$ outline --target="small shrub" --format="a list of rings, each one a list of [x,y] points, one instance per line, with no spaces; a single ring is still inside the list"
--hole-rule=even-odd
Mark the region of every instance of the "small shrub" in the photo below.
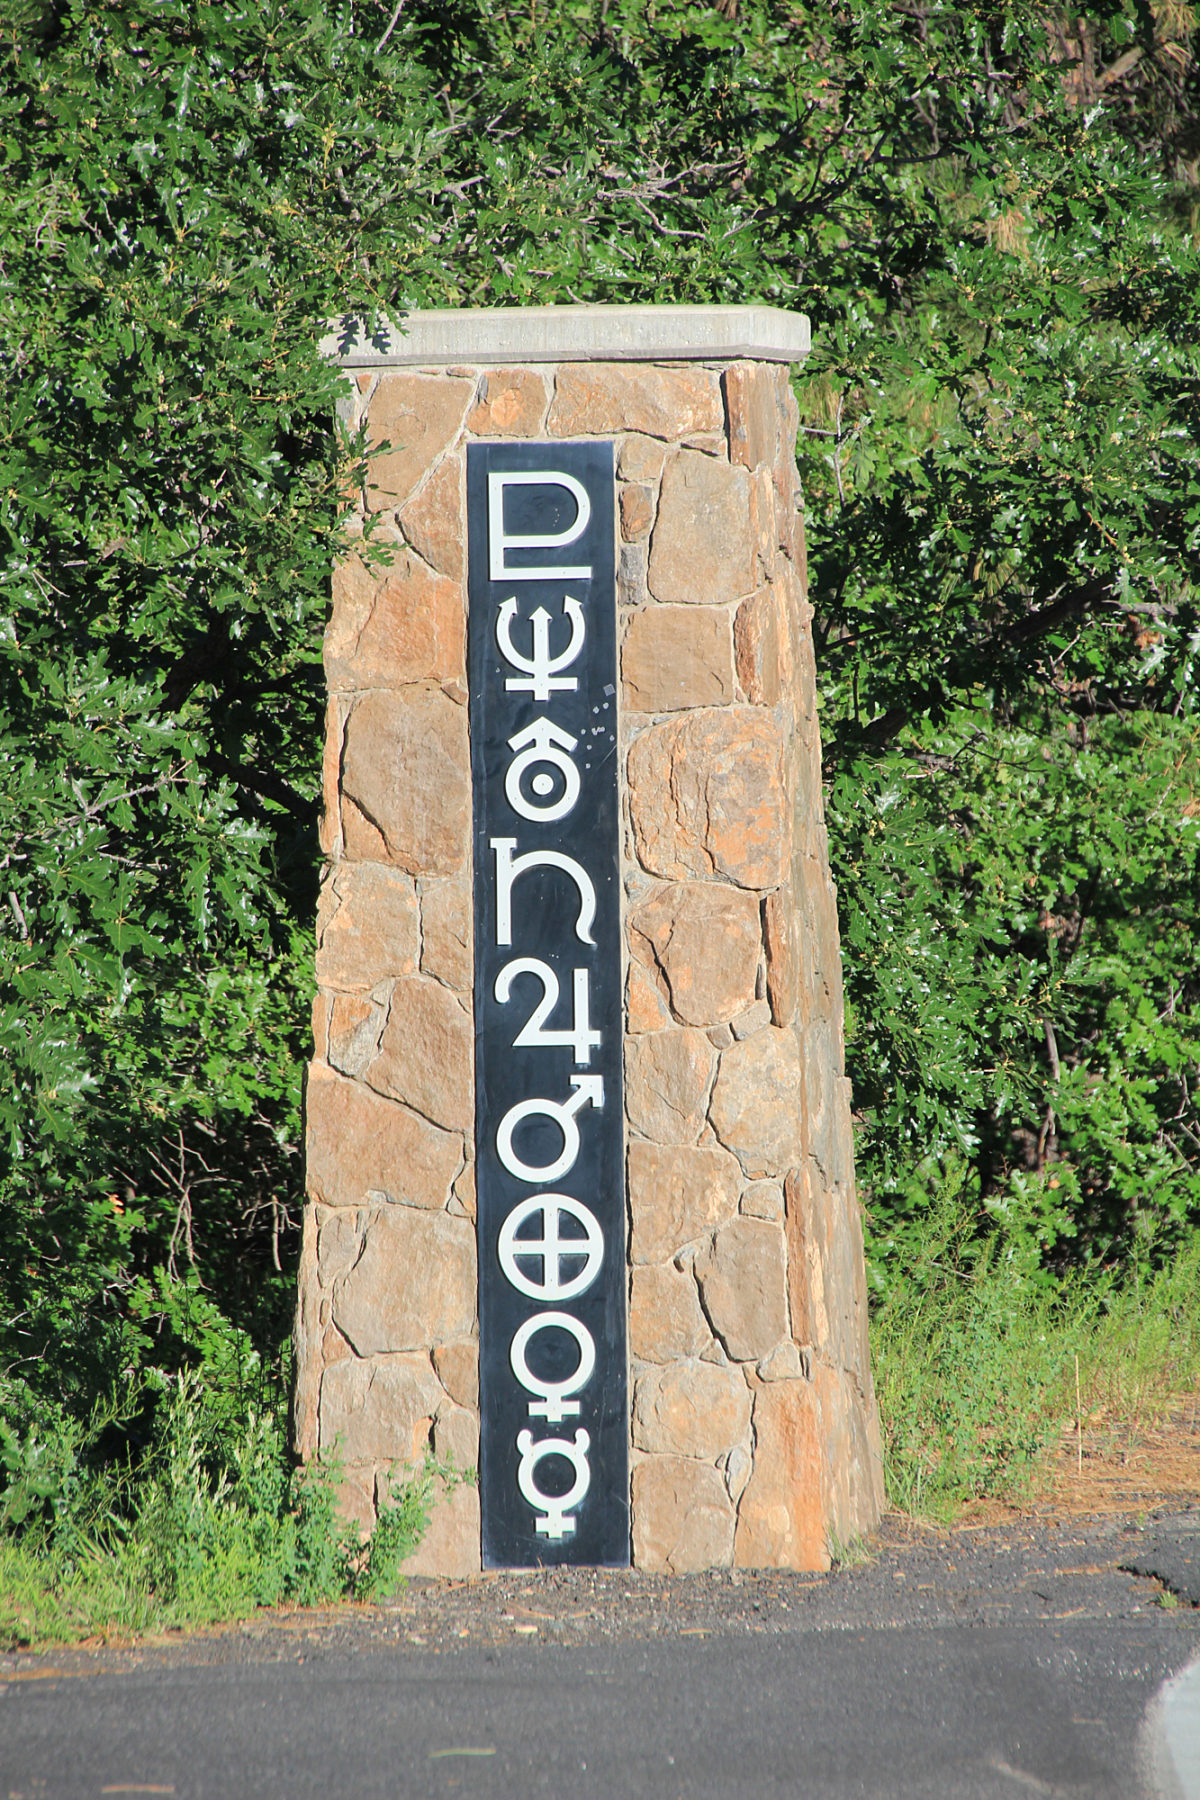
[[[87,1467],[101,1431],[112,1424],[111,1411],[94,1418],[92,1431],[68,1434],[52,1453],[32,1427],[21,1436],[9,1426],[0,1430],[0,1464],[8,1480],[0,1496],[0,1644],[21,1645],[207,1624],[251,1614],[257,1607],[374,1598],[395,1588],[401,1565],[421,1541],[432,1504],[436,1464],[395,1480],[370,1543],[337,1515],[337,1464],[296,1469],[289,1459],[281,1419],[255,1411],[235,1421],[198,1375],[184,1375],[162,1394],[152,1437],[136,1461]]]

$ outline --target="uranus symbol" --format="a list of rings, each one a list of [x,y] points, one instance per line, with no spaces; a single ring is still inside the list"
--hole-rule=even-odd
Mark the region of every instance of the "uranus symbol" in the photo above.
[[[570,640],[566,648],[556,656],[551,656],[549,644],[551,614],[541,605],[530,616],[532,655],[527,657],[516,650],[512,640],[512,628],[519,608],[515,597],[507,600],[500,607],[496,622],[496,637],[501,652],[512,667],[524,671],[522,675],[507,677],[506,691],[531,692],[535,702],[548,703],[553,692],[578,690],[578,678],[562,676],[561,671],[576,661],[587,635],[584,617],[580,603],[568,595],[563,600],[563,616],[571,625]]]
[[[539,1515],[535,1523],[535,1531],[557,1541],[574,1532],[576,1521],[566,1515],[579,1505],[586,1496],[590,1483],[590,1470],[587,1459],[591,1436],[584,1428],[576,1429],[573,1442],[565,1438],[551,1438],[535,1441],[527,1428],[518,1434],[517,1447],[520,1457],[517,1479],[521,1493]],[[548,1495],[537,1487],[535,1477],[538,1462],[550,1455],[562,1456],[572,1464],[575,1478],[569,1491],[561,1497]]]
[[[570,812],[579,796],[580,778],[568,754],[577,746],[577,739],[542,717],[508,740],[510,748],[518,752],[505,775],[505,794],[514,812],[533,822],[554,822]],[[527,800],[522,791],[522,781],[529,769],[539,763],[550,764],[559,771],[565,784],[564,792],[557,801],[539,805]],[[530,785],[535,795],[544,796],[553,792],[555,781],[548,772],[534,774]]]

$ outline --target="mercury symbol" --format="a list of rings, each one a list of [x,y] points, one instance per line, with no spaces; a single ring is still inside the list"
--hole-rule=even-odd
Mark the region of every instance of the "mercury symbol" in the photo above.
[[[576,1429],[572,1440],[564,1438],[533,1439],[531,1431],[523,1430],[517,1436],[517,1447],[520,1459],[518,1470],[518,1486],[527,1501],[540,1515],[534,1524],[537,1532],[556,1541],[575,1532],[576,1520],[568,1515],[584,1500],[590,1485],[590,1470],[587,1459],[591,1435],[584,1429]],[[574,1474],[573,1484],[568,1492],[560,1497],[547,1494],[536,1485],[537,1464],[548,1456],[561,1456],[571,1464]]]

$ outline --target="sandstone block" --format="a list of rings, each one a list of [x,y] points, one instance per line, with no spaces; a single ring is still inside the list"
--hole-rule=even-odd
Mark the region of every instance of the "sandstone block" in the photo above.
[[[807,1378],[809,1373],[807,1352],[802,1356],[800,1349],[790,1339],[779,1343],[772,1352],[758,1363],[756,1371],[760,1381],[766,1382]]]
[[[800,997],[800,963],[796,940],[797,922],[793,896],[789,888],[785,887],[768,894],[763,901],[763,936],[766,955],[767,989],[773,1023],[781,1027],[791,1024],[796,1015]]]
[[[744,1490],[752,1467],[752,1459],[748,1450],[741,1446],[735,1446],[723,1460],[723,1470],[726,1488],[735,1508]]]
[[[740,887],[764,890],[778,886],[789,861],[790,810],[785,795],[783,742],[775,718],[764,710],[732,706],[724,710],[689,713],[644,732],[632,745],[628,759],[631,816],[638,858],[648,872],[679,881],[690,875],[723,875]]]
[[[659,1144],[694,1144],[704,1128],[707,1103],[715,1062],[714,1050],[701,1032],[674,1028],[630,1038],[625,1051],[625,1103],[627,1116],[633,1128]]]
[[[645,543],[622,543],[619,551],[616,582],[618,605],[623,608],[643,606],[648,600],[646,585],[647,550]]]
[[[825,1570],[829,1565],[824,1499],[825,1455],[817,1394],[814,1385],[802,1380],[774,1382],[757,1390],[754,1396],[755,1453],[752,1473],[739,1505],[734,1551],[736,1566]]]
[[[402,1101],[444,1129],[469,1132],[474,1124],[472,1019],[463,1004],[441,983],[420,975],[399,979],[394,986],[378,1053],[367,1069],[366,1078],[372,1088],[392,1099]]]
[[[474,1167],[473,1162],[467,1162],[454,1184],[451,1201],[447,1209],[453,1215],[467,1218],[474,1221],[477,1213],[477,1198]]]
[[[740,890],[711,883],[680,883],[655,890],[630,915],[631,942],[636,956],[640,949],[651,957],[666,981],[674,1013],[688,1025],[705,1026],[729,1021],[753,1004],[761,945],[759,906],[755,897]]]
[[[388,846],[383,835],[351,796],[345,795],[341,807],[342,855],[348,860],[386,863],[390,861]]]
[[[671,455],[665,464],[650,552],[647,583],[654,598],[662,602],[698,605],[725,604],[748,593],[757,585],[750,513],[750,481],[746,470],[694,451],[680,450]]]
[[[329,1326],[323,1337],[321,1348],[324,1367],[327,1368],[338,1362],[354,1356],[351,1347],[342,1334],[333,1326]]]
[[[628,542],[644,537],[648,533],[654,517],[654,497],[650,488],[640,484],[628,484],[621,487],[619,503],[622,535]]]
[[[733,656],[728,617],[723,611],[699,611],[685,607],[653,607],[633,614],[622,646],[621,665],[625,704],[635,710],[653,713],[727,704],[734,697]]]
[[[815,655],[811,630],[811,610],[804,601],[798,580],[794,575],[781,583],[794,636],[794,702],[802,735],[812,750],[818,751],[818,712],[816,698]],[[813,798],[820,805],[820,786],[814,790]],[[819,772],[819,754],[814,759]]]
[[[470,842],[470,772],[466,711],[435,688],[411,687],[400,693],[371,692],[356,703],[347,724],[342,763],[342,791],[372,827],[383,847],[383,854],[365,859],[389,861],[413,874],[451,875],[465,866]]]
[[[652,1456],[636,1464],[632,1475],[633,1561],[638,1570],[676,1575],[730,1565],[736,1518],[720,1472],[708,1464],[684,1458]]]
[[[327,1026],[328,1059],[332,1066],[344,1075],[355,1077],[363,1072],[377,1052],[386,1014],[383,1007],[364,995],[338,993],[328,997]]]
[[[751,1416],[750,1394],[739,1370],[702,1361],[696,1361],[647,1370],[636,1380],[633,1411],[633,1439],[636,1447],[647,1451],[713,1460],[748,1438]]]
[[[738,680],[747,701],[753,704],[775,706],[791,690],[791,673],[788,636],[782,607],[776,585],[763,588],[741,603],[735,619],[734,639]]]
[[[803,1074],[803,1142],[806,1155],[814,1164],[815,1191],[827,1192],[833,1189],[843,1175],[839,1154],[838,1114],[840,1110],[834,1059],[838,1047],[829,1021],[819,1019],[810,1023],[803,1034],[806,1053]]]
[[[329,857],[339,855],[341,846],[341,827],[339,786],[343,737],[343,719],[342,702],[335,697],[326,705],[325,730],[322,765],[322,809],[319,830],[319,846],[324,856]]]
[[[804,592],[808,592],[808,575],[806,529],[802,498],[798,491],[790,504],[784,499],[777,506],[777,524],[779,529],[780,547],[787,558]]]
[[[710,1120],[720,1142],[735,1153],[747,1175],[753,1177],[782,1176],[801,1160],[801,1076],[799,1051],[794,1032],[768,1027],[723,1052],[709,1110]]]
[[[479,1572],[481,1567],[481,1539],[479,1491],[475,1484],[459,1483],[449,1493],[442,1489],[435,1500],[427,1529],[415,1553],[399,1566],[405,1576],[429,1576],[461,1580]]]
[[[440,1391],[426,1354],[385,1357],[367,1362],[351,1357],[325,1369],[321,1384],[320,1429],[321,1451],[327,1455],[335,1451],[345,1463],[380,1462],[411,1464],[424,1456]]]
[[[712,1336],[700,1306],[695,1281],[689,1272],[668,1263],[633,1267],[630,1284],[629,1338],[632,1356],[648,1362],[665,1363],[698,1355],[707,1347]]]
[[[630,961],[627,979],[626,1030],[632,1035],[658,1031],[670,1027],[673,1022],[672,1015],[659,989],[653,974],[636,961]]]
[[[635,1263],[660,1263],[673,1257],[685,1245],[703,1236],[735,1213],[743,1176],[735,1159],[725,1150],[681,1146],[664,1147],[634,1140],[628,1144],[628,1176],[631,1229],[631,1260]]]
[[[478,1359],[478,1344],[473,1338],[436,1346],[433,1353],[434,1366],[444,1388],[458,1406],[478,1412],[479,1404]]]
[[[314,1055],[317,1061],[327,1061],[329,1010],[330,1012],[330,997],[324,990],[318,989],[313,998],[311,1014],[311,1025],[314,1047]]]
[[[320,1309],[321,1295],[318,1274],[318,1209],[310,1204],[304,1208],[298,1275],[298,1288],[293,1330],[294,1378],[293,1425],[295,1450],[303,1462],[307,1462],[317,1453],[320,1383],[322,1366]]]
[[[359,1540],[366,1541],[375,1525],[374,1493],[375,1489],[375,1475],[373,1467],[369,1464],[365,1466],[343,1466],[334,1509],[341,1521],[356,1528]]]
[[[865,1384],[868,1378],[867,1311],[861,1218],[852,1178],[829,1186],[811,1157],[795,1173],[788,1186],[789,1277],[797,1336],[805,1325],[805,1341],[813,1343],[828,1362],[854,1372]]]
[[[529,437],[536,434],[545,415],[547,395],[543,377],[535,370],[517,367],[506,367],[485,372],[480,382],[477,401],[467,419],[467,428],[473,435],[487,437]]]
[[[771,471],[761,467],[750,476],[749,489],[749,512],[750,536],[754,551],[755,575],[752,586],[771,582],[778,574],[776,548],[779,531],[777,517],[777,502]]]
[[[798,492],[791,495],[780,491],[780,484],[776,481],[776,522],[779,548],[786,561],[785,568],[807,588],[807,562],[803,515],[800,510],[801,502]]]
[[[828,1234],[824,1216],[829,1204],[829,1197],[823,1186],[814,1182],[811,1164],[806,1162],[789,1174],[785,1187],[789,1293],[793,1333],[798,1341],[822,1351],[829,1347],[831,1335],[829,1313],[826,1302],[823,1239]]]
[[[352,1268],[360,1252],[362,1243],[361,1226],[364,1218],[359,1210],[336,1210],[321,1208],[318,1213],[319,1220],[317,1266],[318,1281],[326,1289],[339,1277]]]
[[[815,1380],[825,1448],[826,1516],[833,1531],[843,1545],[872,1531],[878,1523],[885,1502],[882,1453],[874,1402],[868,1385],[866,1395],[849,1371],[817,1366]]]
[[[406,550],[398,550],[386,569],[369,569],[355,556],[336,567],[333,578],[333,606],[324,644],[325,669],[331,689],[360,690],[424,681],[464,683],[466,678],[465,613],[460,583],[436,573]]]
[[[748,361],[728,365],[723,375],[730,461],[751,468],[764,464],[773,465],[779,455],[782,419],[776,373],[773,367]],[[790,459],[791,447],[788,443],[786,449]]]
[[[307,1186],[312,1197],[332,1207],[358,1206],[379,1195],[405,1206],[431,1210],[443,1208],[462,1159],[461,1140],[407,1109],[381,1097],[359,1083],[343,1079],[319,1062],[309,1067],[305,1097]]]
[[[730,1021],[732,1035],[736,1041],[743,1041],[771,1023],[770,1003],[760,999]]]
[[[779,1225],[739,1216],[717,1229],[710,1243],[696,1256],[695,1269],[707,1315],[730,1357],[739,1362],[766,1358],[788,1333],[784,1235]]]
[[[477,1411],[453,1406],[438,1413],[433,1426],[433,1451],[438,1460],[451,1466],[460,1473],[477,1468],[479,1457],[479,1416]]]
[[[842,999],[836,893],[826,871],[823,827],[819,839],[821,853],[804,858],[803,867],[804,928],[801,933],[800,984],[799,1006],[804,1024],[840,1018]]]
[[[371,446],[387,441],[392,448],[370,460],[368,476],[368,503],[372,510],[384,510],[404,504],[426,471],[455,439],[462,427],[474,394],[473,381],[405,372],[384,373],[372,397],[370,408]]]
[[[456,584],[462,581],[465,569],[465,528],[464,473],[462,457],[447,454],[398,516],[405,537],[425,563]]]
[[[617,475],[620,480],[656,485],[661,477],[667,449],[661,440],[630,433],[621,440],[617,460]]]
[[[765,1219],[778,1222],[784,1218],[784,1198],[783,1189],[779,1182],[767,1180],[758,1180],[747,1185],[741,1196],[740,1211],[743,1216]]]
[[[685,449],[701,452],[711,458],[718,459],[723,462],[727,461],[727,443],[724,433],[715,433],[708,432],[690,434],[681,441]]]
[[[435,977],[461,993],[469,993],[473,980],[472,886],[466,873],[443,880],[422,882],[420,892],[421,949],[420,964],[422,973]]]
[[[368,864],[342,864],[324,882],[318,904],[316,973],[318,981],[329,987],[352,991],[370,990],[385,979],[415,972],[420,939],[415,888],[411,878],[383,866]]]
[[[640,364],[579,363],[560,366],[547,422],[547,432],[555,437],[600,436],[631,432],[654,438],[674,439],[696,432],[720,432],[723,427],[723,407],[715,374],[702,368]]]
[[[474,1231],[469,1221],[398,1206],[373,1213],[368,1224],[363,1252],[355,1268],[334,1286],[333,1319],[361,1357],[403,1351],[470,1335],[475,1321],[476,1281]]]

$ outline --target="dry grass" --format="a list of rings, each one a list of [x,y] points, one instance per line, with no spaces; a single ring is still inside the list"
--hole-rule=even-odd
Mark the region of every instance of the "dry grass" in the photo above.
[[[1058,1514],[1132,1512],[1162,1506],[1183,1507],[1200,1503],[1200,1392],[1182,1397],[1155,1422],[1141,1425],[1115,1417],[1095,1416],[1084,1419],[1081,1432],[1071,1423],[1045,1457],[1041,1498]]]

